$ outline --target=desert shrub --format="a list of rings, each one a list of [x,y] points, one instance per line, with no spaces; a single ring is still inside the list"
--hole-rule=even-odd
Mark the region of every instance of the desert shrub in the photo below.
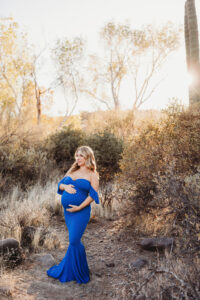
[[[122,171],[122,177],[135,185],[136,189],[134,200],[137,204],[138,207],[144,208],[153,198],[156,191],[157,184],[155,180],[155,176],[161,176],[166,174],[169,164],[173,161],[173,174],[179,176],[188,176],[197,173],[197,167],[200,163],[200,111],[185,110],[177,110],[170,108],[166,113],[166,117],[158,122],[144,123],[137,135],[134,135],[132,139],[127,143],[124,149],[122,160],[120,162],[120,167]]]
[[[122,171],[122,178],[127,181],[136,185],[136,193],[135,200],[137,200],[137,204],[143,206],[147,201],[152,199],[152,191],[155,191],[156,186],[153,180],[153,174],[163,169],[164,163],[163,155],[164,143],[163,135],[159,134],[161,129],[160,124],[146,124],[141,130],[139,134],[133,139],[126,143],[123,153],[122,161],[121,159],[120,163],[120,167]]]
[[[55,161],[56,165],[56,167],[62,170],[62,171],[67,169],[70,167],[74,160],[74,154],[78,146],[84,144],[84,139],[85,135],[83,131],[79,129],[75,129],[70,126],[68,126],[48,137],[44,144],[45,144],[45,148],[48,153],[48,158],[51,160]]]
[[[49,176],[49,171],[50,163],[47,159],[47,153],[41,146],[41,142],[31,141],[27,138],[28,139],[20,139],[20,135],[17,141],[12,139],[3,144],[3,141],[0,145],[0,175],[1,181],[0,188],[1,192],[8,192],[10,188],[16,185],[20,186],[24,190],[30,185],[34,184],[40,179],[44,181],[48,180]]]
[[[114,174],[119,171],[119,165],[118,163],[121,157],[121,154],[123,150],[123,141],[107,130],[102,131],[104,132],[99,133],[91,134],[85,141],[94,151],[99,173],[100,173],[102,180],[108,180],[112,179]]]

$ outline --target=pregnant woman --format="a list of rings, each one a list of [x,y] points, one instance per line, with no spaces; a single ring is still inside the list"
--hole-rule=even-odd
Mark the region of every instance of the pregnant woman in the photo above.
[[[99,186],[99,179],[98,174],[96,171],[96,165],[93,150],[88,146],[80,146],[75,153],[75,161],[62,180],[58,184],[58,194],[62,195],[61,201],[64,211],[65,222],[69,232],[69,246],[65,255],[61,262],[47,270],[47,275],[58,279],[62,282],[66,282],[72,280],[78,283],[86,283],[90,280],[89,271],[84,245],[81,241],[81,238],[85,230],[90,218],[91,207],[90,205],[93,200],[97,204],[99,204],[98,190]]]

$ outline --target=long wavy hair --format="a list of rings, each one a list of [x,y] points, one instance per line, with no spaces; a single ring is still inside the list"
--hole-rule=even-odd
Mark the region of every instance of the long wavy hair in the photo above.
[[[98,172],[96,170],[96,163],[94,153],[90,146],[81,146],[80,147],[79,146],[75,152],[74,156],[76,159],[76,155],[78,151],[79,152],[82,154],[86,161],[85,162],[86,167],[90,170],[94,172]],[[72,173],[79,169],[80,167],[76,161],[75,161],[70,168],[67,173]]]

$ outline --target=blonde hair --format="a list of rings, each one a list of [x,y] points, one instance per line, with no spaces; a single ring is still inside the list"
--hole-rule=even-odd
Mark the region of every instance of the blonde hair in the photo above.
[[[96,163],[93,150],[88,146],[79,146],[75,152],[74,157],[76,157],[76,155],[79,151],[82,154],[86,161],[85,162],[86,167],[90,170],[94,172],[98,172],[96,170]],[[80,167],[77,163],[76,161],[75,161],[70,168],[67,173],[72,173],[79,169]]]

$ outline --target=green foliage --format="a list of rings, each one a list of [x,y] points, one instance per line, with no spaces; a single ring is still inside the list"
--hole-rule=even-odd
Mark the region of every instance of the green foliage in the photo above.
[[[63,127],[63,129],[50,136],[45,142],[45,146],[46,150],[48,153],[48,157],[50,160],[54,160],[56,163],[56,167],[60,168],[60,169],[64,170],[68,169],[73,162],[74,160],[74,154],[78,146],[82,145],[84,142],[84,138],[85,136],[82,130],[78,129],[73,129],[71,125],[67,127]]]
[[[98,169],[103,180],[108,180],[112,179],[114,173],[118,172],[119,170],[119,164],[118,164],[121,157],[121,154],[123,150],[123,141],[115,136],[115,135],[108,130],[107,129],[102,132],[93,134],[92,134],[87,138],[86,143],[94,150],[95,156],[97,163]]]
[[[0,173],[1,181],[0,190],[3,192],[9,191],[10,187],[18,185],[24,190],[30,185],[35,184],[39,178],[42,179],[43,183],[50,177],[48,175],[50,162],[48,162],[46,154],[43,150],[39,145],[33,144],[28,140],[21,140],[18,144],[17,142],[13,143],[9,142],[9,143],[0,145],[0,167],[1,171]]]

